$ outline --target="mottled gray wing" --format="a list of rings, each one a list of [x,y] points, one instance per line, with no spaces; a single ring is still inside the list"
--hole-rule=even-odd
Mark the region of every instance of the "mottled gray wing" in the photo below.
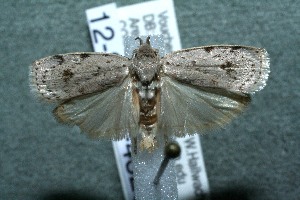
[[[158,132],[162,134],[173,135],[181,137],[198,133],[204,133],[211,130],[220,128],[229,123],[230,121],[244,110],[250,101],[250,97],[249,94],[230,92],[227,90],[215,88],[197,88],[194,86],[181,83],[166,76],[161,78],[161,110],[158,122]]]
[[[227,90],[248,93],[253,93],[262,89],[265,85],[268,78],[269,71],[269,60],[267,52],[263,49],[253,47],[239,46],[230,46],[207,46],[182,50],[171,53],[162,58],[163,71],[167,75],[182,82],[202,87],[223,88]]]
[[[31,90],[39,96],[48,101],[60,101],[69,99],[78,96],[92,93],[105,90],[106,89],[122,82],[127,75],[130,62],[128,58],[113,54],[101,53],[72,53],[68,54],[65,54],[50,56],[36,61],[30,66]]]
[[[67,101],[58,106],[54,111],[54,114],[60,122],[79,126],[81,130],[91,137],[94,138],[121,139],[125,137],[129,132],[131,136],[136,136],[138,132],[138,122],[139,110],[134,105],[132,94],[132,86],[130,78],[126,78],[123,83],[119,86],[112,87],[103,92],[95,93],[74,98]]]

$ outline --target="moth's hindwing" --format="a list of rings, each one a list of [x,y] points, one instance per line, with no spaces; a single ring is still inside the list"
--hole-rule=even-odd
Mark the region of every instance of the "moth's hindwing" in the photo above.
[[[36,61],[30,66],[31,90],[43,99],[50,101],[63,101],[71,98],[96,92],[102,91],[117,84],[120,84],[128,74],[128,67],[130,63],[128,58],[113,54],[101,53],[72,53],[68,54],[64,54],[47,57]]]
[[[60,122],[78,125],[81,130],[93,138],[99,138],[101,137],[109,139],[123,139],[128,133],[132,136],[136,136],[138,132],[138,118],[139,110],[134,105],[132,98],[131,82],[130,78],[126,78],[123,83],[119,86],[112,87],[103,92],[95,93],[74,98],[67,101],[60,105],[54,110],[54,114]]]
[[[227,90],[246,93],[253,93],[262,89],[265,85],[268,78],[269,71],[269,60],[267,52],[263,49],[253,47],[239,46],[210,46],[187,49],[173,52],[162,58],[163,71],[167,75],[182,82],[202,87],[219,88],[223,88]]]
[[[250,96],[247,94],[231,92],[223,89],[211,88],[197,88],[194,86],[181,83],[169,77],[162,77],[161,96],[161,112],[158,124],[159,130],[158,132],[162,134],[175,135],[179,137],[183,137],[186,135],[190,135],[198,133],[203,133],[223,127],[244,110],[250,101]]]

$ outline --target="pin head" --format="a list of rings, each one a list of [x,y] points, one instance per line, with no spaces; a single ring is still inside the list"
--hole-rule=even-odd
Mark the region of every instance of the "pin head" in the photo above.
[[[180,146],[175,142],[170,142],[170,143],[166,145],[165,150],[165,156],[172,159],[179,157],[181,152]]]

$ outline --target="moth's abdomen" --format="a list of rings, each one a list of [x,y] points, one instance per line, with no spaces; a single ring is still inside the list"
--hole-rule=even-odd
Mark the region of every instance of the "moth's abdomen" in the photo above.
[[[158,118],[160,111],[160,91],[159,80],[155,79],[150,82],[150,84],[144,85],[139,81],[133,82],[135,87],[133,89],[133,93],[132,93],[134,101],[133,101],[136,107],[139,111],[139,120],[138,118],[139,131],[142,137],[141,138],[140,147],[143,149],[147,149],[150,151],[154,149],[156,142],[156,134],[157,130]]]
[[[139,109],[140,115],[139,122],[140,126],[144,126],[147,130],[148,129],[150,128],[147,126],[151,126],[157,123],[158,118],[157,117],[157,113],[159,109],[157,104],[159,100],[160,89],[159,89],[157,81],[152,81],[150,85],[144,86],[140,85],[142,84],[137,84],[140,86],[135,89],[135,91],[137,94],[139,101],[139,105],[140,111]]]
[[[142,125],[147,126],[154,125],[157,121],[157,101],[156,96],[154,96],[150,99],[140,99],[139,104],[140,102],[140,119],[139,123]]]
[[[140,119],[140,124],[145,126],[149,126],[154,125],[157,121],[157,116],[156,114],[149,116],[145,115],[142,113],[141,112]]]

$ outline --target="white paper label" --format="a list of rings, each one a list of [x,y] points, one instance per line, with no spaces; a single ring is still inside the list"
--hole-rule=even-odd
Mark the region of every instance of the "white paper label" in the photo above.
[[[105,52],[123,54],[124,52],[123,40],[120,34],[119,21],[116,5],[115,3],[111,3],[106,5],[93,8],[86,10],[86,12],[90,33],[95,53],[96,52]]]
[[[151,1],[143,3],[118,8],[118,12],[121,25],[122,35],[124,37],[131,35],[133,36],[150,35],[163,35],[165,44],[165,52],[169,52],[181,49],[181,45],[180,40],[174,8],[172,0],[160,0],[156,1]]]
[[[124,55],[124,37],[129,36],[156,35],[162,34],[164,38],[165,48],[165,53],[181,49],[181,45],[174,8],[173,0],[155,0],[123,7],[117,8],[115,3],[105,5],[86,10],[89,28],[95,52],[103,52],[116,53]],[[177,174],[178,199],[199,199],[199,196],[209,193],[209,188],[202,152],[200,141],[200,136],[196,135],[179,138],[177,140],[182,149],[181,156],[175,162],[175,167]],[[131,143],[129,139],[123,139],[125,140],[113,142],[113,146],[120,176],[124,195],[126,200],[130,200],[134,199],[133,177],[131,162]]]
[[[202,199],[203,195],[207,195],[209,192],[209,187],[204,162],[200,140],[200,135],[195,135],[193,136],[187,136],[183,138],[178,138],[176,139],[179,144],[181,148],[181,155],[179,159],[175,161],[175,166],[177,181],[178,195],[179,199]]]

